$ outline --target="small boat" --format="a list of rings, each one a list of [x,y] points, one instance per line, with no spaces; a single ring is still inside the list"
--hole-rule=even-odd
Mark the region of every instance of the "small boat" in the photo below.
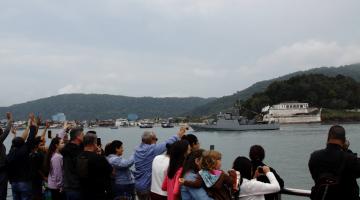
[[[142,123],[138,126],[141,128],[153,128],[153,123]]]
[[[118,129],[120,127],[116,126],[111,126],[110,129]]]
[[[169,122],[164,122],[166,123],[162,123],[161,126],[163,128],[172,128],[175,126],[173,124]]]

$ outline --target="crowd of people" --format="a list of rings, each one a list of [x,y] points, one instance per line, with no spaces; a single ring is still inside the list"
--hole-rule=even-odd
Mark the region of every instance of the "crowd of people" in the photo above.
[[[121,140],[115,140],[105,145],[104,150],[95,131],[84,132],[82,128],[66,126],[51,141],[49,146],[46,146],[46,132],[49,125],[39,134],[39,119],[30,113],[26,129],[18,136],[12,124],[12,113],[7,113],[7,124],[4,130],[0,129],[0,200],[6,200],[8,183],[10,183],[13,199],[18,200],[42,199],[49,200],[108,200],[112,199],[119,200],[164,200],[198,200],[228,200],[232,199],[251,200],[273,200],[278,198],[278,194],[284,186],[284,182],[275,170],[264,163],[265,151],[261,145],[253,145],[249,151],[249,158],[242,156],[237,157],[233,162],[232,169],[222,170],[222,153],[217,151],[201,149],[198,138],[193,134],[187,134],[187,127],[181,127],[177,134],[170,137],[165,141],[159,143],[155,132],[145,131],[141,137],[141,142],[130,157],[123,157],[124,145]],[[314,152],[311,156],[309,163],[310,172],[315,182],[312,192],[312,199],[331,199],[334,195],[323,188],[323,181],[330,178],[322,174],[332,172],[336,175],[331,178],[343,177],[334,184],[329,185],[327,189],[338,190],[342,196],[345,191],[348,198],[334,198],[338,199],[358,199],[359,191],[356,180],[360,175],[360,164],[356,154],[346,148],[345,130],[340,126],[333,126],[330,130],[326,149]],[[12,131],[14,135],[10,149],[7,155],[3,142]]]

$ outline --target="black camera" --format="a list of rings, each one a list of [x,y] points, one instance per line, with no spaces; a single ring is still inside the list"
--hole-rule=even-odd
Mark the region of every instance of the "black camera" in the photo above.
[[[258,172],[263,174],[264,173],[263,168],[262,166],[258,166],[257,168]]]

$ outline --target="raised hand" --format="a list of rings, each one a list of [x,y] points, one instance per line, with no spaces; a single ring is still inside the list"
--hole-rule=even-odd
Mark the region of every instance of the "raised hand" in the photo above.
[[[45,127],[47,130],[50,126],[50,122],[48,121],[46,121]]]
[[[12,113],[11,112],[7,112],[6,114],[6,118],[8,121],[12,121],[13,120]]]
[[[187,128],[186,130],[186,127],[181,127],[177,135],[178,135],[179,138],[183,138],[181,137],[184,136],[186,132]]]

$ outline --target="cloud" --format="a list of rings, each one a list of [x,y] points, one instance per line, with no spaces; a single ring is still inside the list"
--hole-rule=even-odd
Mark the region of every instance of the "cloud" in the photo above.
[[[39,1],[29,0],[25,2],[11,1],[0,1],[0,69],[3,75],[0,80],[0,85],[4,86],[0,95],[0,106],[13,104],[57,94],[76,92],[117,94],[131,96],[167,96],[171,95],[208,97],[228,95],[249,86],[255,82],[280,76],[294,71],[323,66],[337,66],[359,61],[360,27],[353,24],[360,24],[359,11],[360,1],[354,0],[344,1],[335,1],[330,4],[325,0],[315,2],[308,0],[294,2],[286,0],[267,1],[263,0],[225,0],[148,0],[70,1]]]
[[[83,86],[81,85],[74,85],[71,84],[67,85],[63,87],[58,90],[58,94],[62,94],[77,93],[84,92],[83,90]]]
[[[264,70],[268,73],[275,75],[284,74],[291,72],[324,66],[338,66],[360,62],[360,45],[341,45],[334,41],[326,41],[310,39],[305,41],[295,43],[277,48],[272,52],[259,58],[253,67],[255,73],[259,73],[261,69]]]

